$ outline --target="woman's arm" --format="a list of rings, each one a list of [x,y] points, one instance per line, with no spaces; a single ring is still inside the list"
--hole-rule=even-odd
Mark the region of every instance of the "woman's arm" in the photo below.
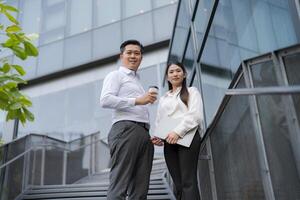
[[[200,125],[203,119],[203,104],[202,99],[200,93],[197,88],[193,87],[189,88],[189,93],[188,110],[184,115],[183,119],[180,124],[177,125],[173,131],[181,137],[184,137],[185,134],[192,129]]]

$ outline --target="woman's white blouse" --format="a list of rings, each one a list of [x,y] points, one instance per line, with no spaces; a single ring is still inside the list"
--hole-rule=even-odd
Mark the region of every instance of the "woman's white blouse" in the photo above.
[[[181,88],[177,88],[175,92],[168,91],[165,95],[161,97],[159,101],[156,119],[155,123],[155,127],[158,125],[160,120],[167,116],[174,118],[179,118],[183,117],[182,123],[177,124],[173,130],[176,133],[181,137],[183,137],[190,130],[197,126],[201,126],[199,131],[202,137],[203,128],[202,123],[203,125],[203,105],[201,96],[197,88],[193,87],[188,87],[189,94],[188,107],[184,104],[180,98],[180,93]]]

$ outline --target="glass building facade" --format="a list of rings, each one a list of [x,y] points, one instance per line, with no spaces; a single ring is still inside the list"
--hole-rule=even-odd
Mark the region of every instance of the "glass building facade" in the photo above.
[[[151,46],[145,53],[141,73],[145,89],[150,85],[160,85],[161,67],[167,61],[168,42],[171,38],[173,25],[178,4],[177,0],[148,0],[144,1],[134,0],[10,0],[6,2],[18,8],[20,12],[15,16],[20,22],[24,32],[28,34],[37,33],[40,37],[34,41],[39,50],[39,56],[25,61],[20,60],[7,51],[0,51],[0,58],[10,59],[13,63],[23,65],[27,73],[24,78],[30,81],[28,85],[23,91],[33,100],[32,111],[37,119],[32,123],[28,123],[24,126],[19,125],[18,136],[31,133],[45,134],[62,139],[73,139],[83,134],[88,134],[99,131],[103,132],[103,138],[110,126],[110,112],[99,107],[99,98],[103,79],[107,73],[116,69],[120,63],[117,59],[119,52],[119,45],[125,40],[134,38],[141,41],[146,47]],[[0,112],[0,134],[12,135],[13,125],[5,122],[5,114]],[[150,107],[151,112],[155,114],[156,105]],[[149,73],[155,74],[155,76],[144,78]],[[1,18],[0,21],[5,24],[10,23]],[[6,37],[0,36],[1,41]],[[31,82],[38,82],[34,86]]]
[[[299,161],[300,131],[299,116],[300,110],[298,97],[300,92],[299,81],[300,74],[299,65],[300,22],[299,1],[294,0],[180,0],[168,58],[168,62],[180,61],[184,63],[190,73],[189,78],[189,84],[198,88],[201,92],[203,97],[206,134],[202,143],[199,164],[199,185],[202,199],[208,200],[225,199],[300,199],[300,165]]]

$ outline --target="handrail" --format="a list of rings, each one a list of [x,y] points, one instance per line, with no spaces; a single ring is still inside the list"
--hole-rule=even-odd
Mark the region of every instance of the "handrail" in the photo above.
[[[202,139],[201,142],[200,152],[202,151],[205,146],[204,144],[206,143],[207,139],[211,133],[214,129],[225,109],[225,108],[229,101],[232,96],[241,96],[248,95],[246,96],[253,95],[273,95],[280,94],[284,95],[291,94],[296,94],[300,93],[300,86],[293,86],[287,87],[279,86],[277,87],[263,87],[257,88],[231,89],[227,89],[227,90],[223,99],[216,113],[217,113],[213,120],[209,126],[206,130]]]
[[[57,145],[44,144],[35,146],[30,148],[17,156],[12,159],[8,161],[4,164],[0,166],[0,170],[5,167],[11,163],[12,163],[17,160],[21,157],[26,154],[30,151],[35,149],[39,149],[41,147],[54,147],[58,149],[61,149],[65,151],[70,152],[78,151],[78,150],[91,145],[97,142],[102,140],[103,139],[98,139],[94,141],[84,145],[82,145],[77,148],[73,150],[62,147],[56,146]],[[94,135],[92,134],[88,136]]]

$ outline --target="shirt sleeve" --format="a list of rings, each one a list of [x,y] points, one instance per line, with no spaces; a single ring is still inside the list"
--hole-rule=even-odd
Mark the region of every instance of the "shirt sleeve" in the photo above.
[[[117,70],[107,75],[104,80],[100,98],[100,103],[101,107],[106,108],[118,109],[122,109],[130,107],[135,106],[135,98],[133,98],[119,97],[118,94],[121,84]]]
[[[199,92],[196,88],[192,87],[193,88],[190,88],[189,92],[188,111],[184,114],[183,119],[180,124],[177,125],[173,131],[178,134],[181,138],[184,137],[185,134],[192,129],[202,124],[203,116],[203,104],[201,96]]]

